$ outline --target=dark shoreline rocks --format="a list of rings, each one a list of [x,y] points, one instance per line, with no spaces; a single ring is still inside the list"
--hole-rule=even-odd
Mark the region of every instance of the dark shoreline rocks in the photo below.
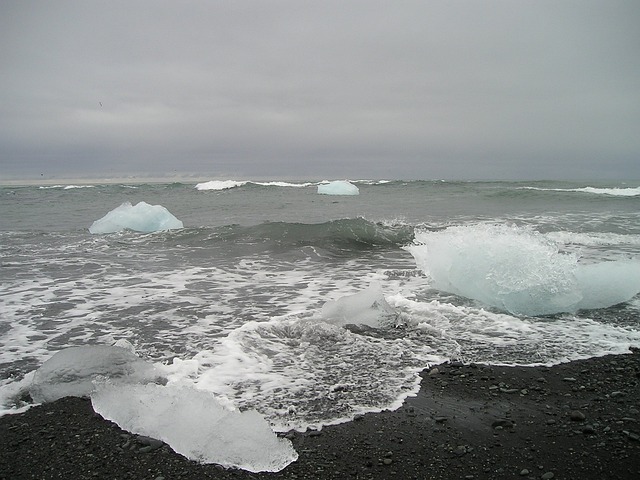
[[[87,399],[67,398],[33,408],[25,413],[0,417],[0,479],[170,479],[307,479],[311,478],[498,479],[640,479],[640,354],[635,350],[632,354],[603,357],[577,361],[550,367],[498,367],[450,362],[422,372],[421,392],[396,411],[365,415],[350,423],[324,428],[321,432],[287,433],[299,454],[299,460],[280,472],[257,474],[191,462],[157,441],[125,432],[93,412]]]

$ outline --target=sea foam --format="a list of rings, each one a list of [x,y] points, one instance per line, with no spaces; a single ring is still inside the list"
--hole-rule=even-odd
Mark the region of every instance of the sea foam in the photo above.
[[[543,235],[533,231],[514,226],[481,224],[451,227],[439,232],[417,232],[415,244],[406,248],[413,254],[419,268],[430,275],[437,289],[470,298],[514,314],[539,315],[607,307],[630,300],[640,291],[640,262],[633,260],[620,260],[589,265],[579,264],[577,255],[560,252],[558,246]]]

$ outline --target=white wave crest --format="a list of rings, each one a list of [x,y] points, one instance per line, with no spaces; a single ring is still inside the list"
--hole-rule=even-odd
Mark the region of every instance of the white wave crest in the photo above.
[[[198,190],[226,190],[250,184],[271,187],[282,187],[301,188],[316,185],[315,183],[306,182],[300,183],[294,183],[282,181],[249,181],[227,180],[213,180],[206,182],[197,184],[195,188]]]
[[[529,187],[522,187],[523,189],[543,191],[572,192],[576,192],[614,196],[620,196],[627,197],[640,196],[640,187],[618,188],[617,187],[611,188],[599,188],[587,186],[588,187],[574,188],[569,188],[565,189],[561,188],[551,188]]]
[[[207,190],[224,190],[242,186],[248,183],[247,181],[223,180],[212,180],[212,181],[201,183],[199,183],[194,187],[198,190],[204,191]]]

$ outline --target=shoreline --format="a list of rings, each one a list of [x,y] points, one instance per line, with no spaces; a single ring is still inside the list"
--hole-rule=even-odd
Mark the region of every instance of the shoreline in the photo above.
[[[278,473],[254,473],[195,463],[175,453],[166,445],[139,438],[94,413],[89,399],[69,398],[34,407],[23,413],[0,417],[0,479],[110,478],[127,479],[292,479],[327,478],[484,479],[625,479],[640,478],[640,352],[635,348],[631,354],[610,355],[545,367],[501,367],[449,362],[422,372],[420,390],[416,396],[407,398],[398,410],[364,415],[351,422],[324,427],[320,432],[287,433],[299,455],[299,459]]]

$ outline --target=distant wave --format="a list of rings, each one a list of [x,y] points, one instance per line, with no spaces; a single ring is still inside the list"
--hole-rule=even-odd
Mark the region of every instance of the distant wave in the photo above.
[[[205,191],[211,190],[216,191],[226,190],[234,188],[253,185],[267,187],[283,187],[300,188],[314,186],[331,182],[327,180],[312,182],[301,182],[271,181],[266,182],[256,181],[224,180],[213,180],[206,182],[199,183],[194,187],[198,190]],[[382,185],[397,182],[393,180],[348,180],[352,183],[370,185]]]
[[[522,189],[542,191],[571,192],[589,193],[592,194],[627,197],[640,196],[640,187],[618,188],[599,188],[593,187],[571,188],[551,188],[529,187],[521,187]]]
[[[225,180],[213,180],[208,182],[198,183],[195,187],[196,189],[204,191],[209,190],[219,191],[244,186],[250,184],[261,186],[290,187],[299,188],[314,185],[316,183],[293,183],[280,181],[264,182],[247,181]]]
[[[96,186],[92,185],[53,185],[51,186],[40,186],[39,189],[62,189],[67,190],[72,189],[93,188]]]

